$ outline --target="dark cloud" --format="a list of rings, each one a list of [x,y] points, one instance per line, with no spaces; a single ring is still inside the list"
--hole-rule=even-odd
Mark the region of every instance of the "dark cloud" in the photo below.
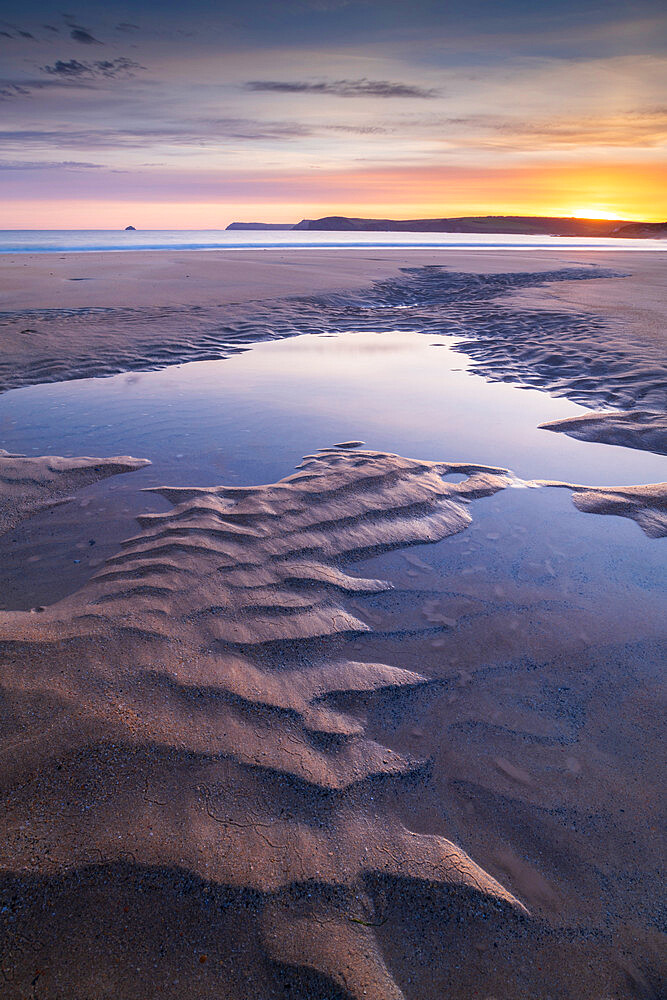
[[[0,35],[9,38],[22,38],[30,40],[35,40],[35,36],[31,33],[17,26],[16,24],[3,21],[2,24],[2,30],[0,30]]]
[[[31,96],[33,92],[51,88],[94,88],[100,81],[129,79],[134,78],[136,71],[146,69],[134,60],[122,57],[111,60],[100,60],[88,62],[72,59],[67,61],[57,60],[54,64],[41,67],[41,71],[50,77],[39,79],[25,79],[17,81],[0,80],[0,101]]]
[[[41,25],[44,29],[49,31],[53,33],[59,33],[59,29],[56,27],[52,25],[48,24]]]
[[[30,89],[24,85],[7,82],[2,82],[0,85],[0,100],[7,100],[15,97],[28,96],[30,93]]]
[[[42,67],[42,71],[50,75],[65,80],[88,80],[97,78],[114,79],[126,79],[134,76],[136,70],[140,70],[145,68],[135,61],[124,57],[120,57],[112,60],[99,60],[92,62],[86,62],[73,59],[67,61],[57,60],[54,64]]]
[[[30,97],[34,91],[39,91],[51,88],[63,88],[63,81],[56,79],[26,79],[18,82],[5,80],[0,82],[0,100],[6,100],[14,98]],[[77,84],[82,87],[86,85],[83,81]],[[75,85],[72,81],[69,86]]]
[[[439,95],[437,91],[399,82],[370,80],[365,78],[353,80],[345,79],[333,81],[266,81],[256,80],[247,82],[244,86],[246,90],[295,94],[299,93],[320,94],[350,97],[396,98],[412,98],[431,99]]]
[[[140,63],[125,57],[119,57],[112,60],[102,60],[96,61],[93,65],[93,70],[94,74],[108,79],[129,78],[134,76],[136,71],[146,69]]]
[[[70,37],[74,40],[82,44],[89,45],[102,45],[103,43],[96,39],[92,34],[82,27],[76,26],[70,32]]]
[[[57,60],[55,64],[42,67],[42,71],[55,76],[68,79],[79,78],[90,74],[90,64],[80,62],[74,59],[66,61]]]
[[[123,32],[131,32],[139,30],[139,26],[135,24],[128,22],[122,22],[116,25],[116,30]]]

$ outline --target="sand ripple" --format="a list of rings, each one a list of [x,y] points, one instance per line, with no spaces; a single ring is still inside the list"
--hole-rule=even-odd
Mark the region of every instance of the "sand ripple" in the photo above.
[[[4,347],[0,353],[0,391],[23,385],[161,368],[180,362],[224,358],[257,342],[302,334],[400,330],[460,337],[457,349],[471,357],[474,370],[488,377],[538,387],[591,406],[607,405],[667,411],[667,367],[662,342],[637,341],[628,331],[599,317],[558,309],[532,309],[511,300],[516,293],[558,282],[584,281],[592,278],[621,276],[597,267],[576,267],[530,273],[473,274],[429,266],[403,269],[399,278],[377,282],[364,292],[331,294],[215,308],[201,307],[51,309],[0,313]]]
[[[96,864],[113,865],[131,858],[134,865],[188,870],[210,883],[259,893],[264,948],[271,959],[323,973],[353,997],[396,998],[403,996],[386,967],[369,920],[355,918],[359,895],[369,878],[457,887],[480,901],[522,913],[522,904],[445,837],[415,834],[374,804],[379,784],[425,779],[427,762],[385,747],[367,736],[356,698],[413,690],[430,683],[424,675],[386,664],[358,662],[336,656],[335,638],[369,631],[369,626],[345,608],[345,595],[386,591],[390,583],[351,576],[345,567],[362,555],[443,538],[464,529],[472,521],[467,505],[508,485],[504,470],[468,465],[422,462],[343,446],[308,456],[294,476],[265,487],[157,490],[174,504],[172,512],[142,517],[142,530],[77,593],[40,613],[0,612],[3,716],[0,744],[5,801],[0,840],[0,863],[5,871],[50,877]],[[442,480],[453,471],[467,476],[459,484]]]
[[[295,969],[300,989],[308,989],[309,975],[324,985],[308,995],[399,1000],[404,995],[386,960],[395,943],[384,925],[389,912],[413,922],[398,969],[414,968],[424,936],[447,929],[447,956],[468,956],[449,973],[461,985],[484,924],[507,969],[516,954],[551,962],[549,975],[577,983],[589,946],[577,943],[577,972],[556,967],[571,944],[568,930],[549,959],[557,935],[497,880],[508,877],[534,908],[558,914],[563,904],[549,881],[508,847],[507,822],[521,832],[533,802],[539,835],[545,812],[541,786],[554,773],[554,748],[564,753],[567,773],[577,777],[576,718],[529,716],[529,705],[541,712],[539,669],[528,658],[515,701],[497,715],[507,679],[501,668],[492,696],[473,684],[467,710],[447,708],[474,678],[463,669],[448,698],[442,681],[458,668],[442,664],[439,678],[413,654],[409,670],[380,660],[397,645],[381,645],[411,619],[396,608],[389,628],[364,640],[377,646],[366,662],[348,653],[371,630],[363,601],[367,595],[390,595],[390,581],[352,575],[354,561],[395,549],[446,538],[470,526],[472,503],[518,483],[506,470],[469,464],[423,462],[363,449],[356,441],[307,456],[295,474],[268,486],[157,489],[172,505],[170,512],[142,516],[140,528],[79,592],[37,613],[0,612],[0,780],[3,790],[0,848],[4,892],[2,971],[6,978],[26,953],[62,957],[61,943],[39,941],[43,919],[78,911],[77,935],[86,935],[92,905],[95,926],[126,910],[118,900],[178,892],[177,913],[194,906],[189,932],[199,939],[207,935],[206,906],[234,907],[234,920],[215,947],[231,953],[226,971],[212,973],[210,997],[268,996],[259,985],[239,993],[233,971],[242,959],[259,976],[262,968]],[[481,616],[485,587],[466,596],[463,576],[458,597],[434,591],[422,607],[425,620],[451,632],[484,673],[486,651],[508,643],[518,607],[531,622],[556,604],[568,615],[580,612],[548,582],[541,594],[516,593],[516,606],[500,595],[498,632]],[[404,738],[395,750],[374,737],[369,706],[404,714],[408,698],[427,697],[449,712],[447,766],[438,778]],[[657,486],[598,489],[562,483],[541,483],[571,489],[579,509],[633,517],[649,535],[665,534],[665,490]],[[3,455],[0,460],[17,480],[52,490],[144,464],[134,459],[21,460]],[[494,877],[444,834],[451,814],[442,810],[453,790],[471,796],[486,821],[456,826],[457,836],[490,838]],[[165,987],[120,986],[104,954],[92,972],[85,960],[75,965],[76,996],[92,996],[104,980],[113,996],[157,995]],[[411,828],[415,814],[401,805],[416,793],[438,801],[424,833]],[[38,915],[34,941],[13,926],[15,901]],[[138,918],[139,948],[156,949],[149,902]],[[153,950],[156,976],[192,966],[192,955],[170,961]],[[578,665],[548,682],[557,693],[587,674]],[[408,552],[408,574],[433,574],[430,565]],[[561,814],[561,793],[547,792],[548,811]],[[169,981],[167,996],[182,996],[179,985]],[[591,962],[600,960],[600,943],[592,942]],[[471,752],[479,744],[495,748],[490,755]],[[585,905],[597,897],[588,885]],[[443,793],[443,774],[453,778]]]

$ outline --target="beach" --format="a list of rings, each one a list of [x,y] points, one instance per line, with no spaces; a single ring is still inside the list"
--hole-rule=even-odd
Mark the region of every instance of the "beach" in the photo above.
[[[491,350],[486,350],[484,336],[473,346],[483,371],[492,376],[496,364],[503,375],[512,370],[519,378],[526,367],[540,386],[551,387],[572,361],[575,375],[582,383],[592,352],[611,369],[598,379],[599,401],[615,399],[608,392],[614,366],[621,369],[623,382],[628,382],[626,368],[634,369],[638,383],[630,397],[616,401],[636,404],[660,382],[665,314],[663,257],[656,252],[496,251],[331,251],[314,248],[310,251],[257,250],[228,252],[208,251],[5,255],[0,280],[0,320],[3,337],[0,352],[0,386],[7,388],[38,382],[97,375],[219,357],[253,340],[299,333],[298,317],[300,304],[320,306],[319,298],[399,282],[408,272],[431,267],[473,275],[527,275],[558,271],[560,276],[546,287],[538,278],[524,283],[519,276],[490,289],[485,295],[516,293],[508,299],[522,309],[591,317],[591,327],[603,317],[604,336],[593,332],[589,343],[581,334],[544,330],[526,344],[525,356],[514,343],[510,354],[504,350],[497,330],[490,331]],[[279,319],[292,299],[294,304],[280,331]],[[602,276],[579,280],[597,268]],[[565,347],[561,366],[552,359]],[[647,381],[640,369],[650,365]],[[656,402],[664,409],[664,392]],[[578,280],[568,282],[568,271]]]
[[[664,736],[664,539],[667,534],[667,304],[664,254],[652,251],[361,249],[6,254],[0,257],[0,657],[1,892],[3,998],[209,998],[367,1000],[657,998],[667,976],[659,909],[664,797],[656,767]]]

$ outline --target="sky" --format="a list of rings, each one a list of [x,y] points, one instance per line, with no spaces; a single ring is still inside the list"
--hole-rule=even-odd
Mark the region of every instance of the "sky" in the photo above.
[[[530,0],[187,0],[88,2],[64,9],[44,0],[0,0],[0,228],[222,228],[232,221],[291,222],[333,214],[401,219],[488,214],[578,215],[662,221],[667,218],[667,12],[662,0]]]

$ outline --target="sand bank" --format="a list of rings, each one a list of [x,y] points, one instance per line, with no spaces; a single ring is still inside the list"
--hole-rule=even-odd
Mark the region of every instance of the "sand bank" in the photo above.
[[[564,483],[553,481],[536,481],[533,485],[547,487],[565,488],[573,492],[573,503],[581,512],[611,515],[630,518],[637,523],[648,537],[657,539],[667,536],[667,483],[662,483],[623,487],[607,487],[595,488],[578,484]]]
[[[130,855],[136,864],[184,869],[212,883],[259,893],[264,903],[260,918],[268,954],[277,961],[319,970],[357,999],[401,998],[369,927],[349,923],[365,880],[370,876],[446,885],[526,914],[522,904],[448,839],[414,834],[373,806],[374,784],[420,774],[426,762],[369,740],[360,719],[337,705],[336,698],[418,688],[428,683],[424,676],[389,665],[341,660],[324,652],[305,665],[289,644],[366,633],[370,627],[345,608],[345,594],[374,594],[391,585],[350,576],[339,567],[365,553],[443,539],[472,523],[464,502],[493,494],[507,484],[502,470],[412,461],[385,454],[332,448],[306,458],[297,474],[265,488],[160,489],[175,506],[172,512],[141,517],[143,530],[76,595],[35,614],[0,612],[0,649],[13,668],[0,674],[6,712],[0,745],[2,784],[8,806],[2,821],[1,869],[53,876],[98,857],[110,866]],[[85,825],[59,821],[59,806],[73,761],[75,768],[93,769],[105,789],[102,800],[86,780],[73,783],[68,807],[87,814]],[[152,827],[145,810],[147,782],[160,784],[160,826]],[[288,900],[310,886],[308,913]],[[133,768],[132,760],[150,750],[151,770]],[[441,476],[463,472],[463,483],[446,483]],[[35,828],[36,809],[51,819]]]
[[[637,411],[586,414],[561,420],[544,423],[540,425],[543,429],[564,433],[579,440],[610,444],[641,449],[667,455],[667,414],[649,411],[635,410]]]
[[[126,456],[107,458],[65,458],[57,456],[29,457],[10,454],[0,448],[0,535],[9,532],[25,519],[60,504],[69,502],[71,492],[111,476],[131,471],[151,463],[146,460]]]
[[[391,581],[352,573],[355,561],[457,535],[473,525],[475,503],[506,489],[514,481],[504,470],[460,463],[424,462],[357,449],[354,442],[307,456],[297,473],[266,487],[159,488],[172,510],[140,518],[142,529],[78,592],[36,614],[0,611],[1,692],[5,710],[0,731],[1,780],[5,805],[0,823],[0,889],[19,902],[2,957],[7,976],[19,985],[36,965],[35,940],[44,949],[44,900],[56,893],[49,920],[66,914],[82,953],[74,963],[62,949],[63,934],[47,946],[45,982],[55,994],[87,995],[87,985],[111,973],[106,949],[122,927],[137,918],[140,948],[152,923],[136,895],[175,893],[174,912],[199,965],[217,956],[201,996],[234,996],[235,961],[253,962],[255,978],[269,961],[299,970],[300,995],[307,996],[308,974],[319,975],[327,996],[403,1000],[401,981],[457,965],[456,983],[509,985],[513,996],[538,996],[546,969],[555,996],[592,996],[602,981],[610,995],[627,996],[627,968],[650,987],[658,975],[651,937],[639,922],[644,965],[620,965],[609,911],[620,834],[607,822],[601,847],[563,832],[549,846],[543,866],[576,879],[576,901],[508,847],[498,848],[497,823],[511,822],[516,846],[530,823],[536,843],[547,844],[544,796],[579,817],[592,807],[568,721],[557,716],[536,727],[527,710],[536,674],[528,665],[520,700],[494,724],[516,665],[493,675],[502,683],[487,705],[470,708],[493,756],[485,764],[466,728],[468,710],[458,703],[475,670],[482,677],[492,640],[480,611],[493,592],[467,592],[464,578],[427,587],[425,635],[415,629],[415,604],[387,606],[385,623],[357,602],[394,593]],[[396,744],[410,743],[402,721],[418,697],[455,717],[442,775],[475,784],[474,810],[452,811],[460,793],[431,785],[429,759],[414,750],[390,747],[377,738],[373,704],[393,716]],[[507,636],[507,614],[528,614],[536,621],[557,594],[519,586],[495,597]],[[405,667],[369,657],[375,631],[387,640],[403,632],[421,642]],[[154,967],[163,996],[180,997],[179,979],[193,962],[169,946]],[[597,797],[613,798],[618,761],[594,758]],[[129,935],[114,995],[146,996],[147,984],[128,985],[125,975],[135,942]],[[458,847],[447,817],[490,860],[491,872]],[[91,957],[99,920],[111,923],[103,955]],[[408,572],[428,580],[434,573],[425,560],[411,554]],[[194,887],[210,914],[181,912]],[[246,996],[278,996],[275,983],[246,986]],[[593,874],[602,868],[607,894],[600,915]],[[623,674],[629,719],[642,709]],[[572,641],[586,617],[569,602]],[[347,655],[362,639],[370,643],[363,661]],[[622,798],[631,824],[638,808],[630,791]],[[446,655],[434,632],[462,645]],[[418,995],[442,997],[441,981]],[[589,695],[588,726],[600,724]],[[606,685],[616,684],[613,664],[606,664]],[[543,636],[539,655],[555,653]],[[206,939],[210,921],[218,928],[215,941]],[[235,925],[222,927],[228,909]]]

